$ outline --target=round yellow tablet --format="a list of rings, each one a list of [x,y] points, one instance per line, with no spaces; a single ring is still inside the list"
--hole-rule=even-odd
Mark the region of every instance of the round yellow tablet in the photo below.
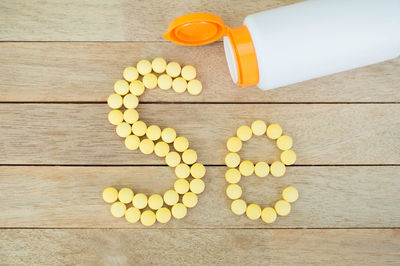
[[[140,143],[140,138],[135,135],[130,135],[126,137],[125,142],[125,146],[130,150],[135,150],[139,147]]]
[[[147,60],[140,60],[137,64],[137,72],[138,70],[139,74],[144,75],[150,73],[152,70],[152,64]]]
[[[186,216],[187,212],[187,209],[185,205],[181,203],[177,203],[173,205],[171,209],[172,216],[176,218],[177,219],[181,219]]]
[[[205,175],[206,171],[206,169],[203,164],[199,163],[196,163],[191,166],[190,171],[191,175],[195,178],[201,178]]]
[[[188,149],[189,147],[189,142],[186,137],[181,136],[176,138],[175,139],[173,145],[176,151],[181,152],[182,152]]]
[[[115,217],[121,217],[125,215],[126,207],[124,203],[118,201],[113,203],[110,208],[111,212],[111,214]]]
[[[175,175],[179,178],[187,178],[190,174],[190,168],[187,164],[181,163],[175,167]]]
[[[183,162],[190,165],[195,163],[197,159],[197,154],[194,150],[190,149],[188,149],[183,152],[182,157]]]
[[[127,204],[131,202],[133,198],[134,194],[133,191],[129,188],[123,188],[119,191],[118,195],[118,199],[123,203]]]
[[[190,191],[191,191],[196,194],[199,194],[203,192],[205,188],[205,186],[204,182],[200,179],[193,179],[190,183]]]
[[[121,124],[119,123],[123,122],[123,115],[121,111],[119,110],[111,110],[108,115],[108,119],[111,124],[116,125]]]
[[[285,188],[282,193],[283,199],[290,203],[294,202],[298,199],[299,195],[297,189],[291,186]]]
[[[231,152],[239,152],[242,147],[242,141],[237,137],[232,137],[230,138],[229,138],[226,145],[228,150]]]
[[[257,162],[254,168],[254,170],[255,174],[259,177],[264,177],[268,175],[269,173],[269,165],[265,162]]]
[[[164,202],[162,196],[161,196],[157,194],[154,194],[150,196],[148,200],[148,205],[151,209],[156,210],[160,209],[163,205]]]
[[[172,86],[172,79],[169,75],[165,74],[163,74],[158,77],[158,87],[159,87],[163,90],[167,90],[171,88]]]
[[[274,207],[277,214],[281,216],[286,216],[290,213],[291,209],[290,203],[289,203],[285,200],[280,200],[276,202]]]
[[[139,119],[139,115],[137,111],[134,109],[126,109],[124,112],[123,117],[126,122],[130,124],[132,124],[138,120]]]
[[[168,153],[170,150],[170,148],[168,144],[162,141],[160,141],[156,143],[154,149],[155,154],[160,157],[165,157]]]
[[[136,135],[137,136],[144,136],[146,132],[147,128],[147,125],[142,121],[137,121],[132,124],[132,133]]]
[[[161,129],[156,125],[152,125],[148,127],[146,131],[146,135],[149,139],[154,140],[158,140],[161,136]]]
[[[242,162],[241,162],[239,166],[239,170],[242,175],[245,176],[249,176],[253,174],[254,172],[254,164],[250,161],[246,160]]]
[[[171,213],[169,209],[165,207],[162,207],[156,211],[156,218],[159,223],[167,223],[171,218]]]
[[[286,165],[291,165],[295,163],[296,159],[296,155],[294,151],[290,150],[286,150],[282,152],[280,158],[283,164],[284,163]]]
[[[276,220],[277,216],[276,212],[273,208],[269,207],[267,207],[263,209],[261,213],[261,217],[264,222],[269,224],[274,222]]]
[[[142,81],[145,88],[150,89],[155,89],[153,88],[157,87],[158,82],[157,78],[154,74],[150,73],[144,75]]]
[[[278,124],[270,124],[267,129],[266,134],[270,139],[276,139],[280,137],[282,133],[282,129],[281,128]]]
[[[240,181],[241,177],[240,171],[235,168],[230,168],[232,169],[228,169],[225,174],[225,178],[228,183],[233,183],[231,184],[238,183]]]
[[[238,166],[240,162],[240,156],[236,153],[228,153],[225,158],[225,163],[228,167],[233,168]]]
[[[135,222],[139,221],[141,214],[140,210],[134,207],[131,207],[126,210],[125,215],[126,220],[131,223],[137,223]]]
[[[192,208],[197,205],[198,201],[198,198],[196,194],[192,192],[188,192],[184,194],[182,198],[182,203],[188,208]]]
[[[251,219],[251,220],[255,220],[259,218],[261,215],[261,209],[259,205],[255,204],[249,204],[246,209],[246,213],[247,217]]]
[[[166,72],[169,76],[174,77],[180,76],[179,75],[181,71],[181,66],[176,62],[171,62],[167,64],[166,68]]]
[[[176,137],[176,131],[172,128],[164,128],[162,131],[161,136],[162,140],[167,143],[173,143]]]
[[[104,189],[103,192],[102,197],[103,195],[103,200],[108,203],[112,203],[116,201],[118,198],[118,193],[117,189],[116,189],[112,187],[108,187]]]
[[[148,139],[144,139],[140,142],[139,147],[140,151],[144,154],[151,154],[154,150],[154,142],[152,140]]]
[[[124,69],[123,74],[124,79],[130,82],[131,82],[138,79],[139,74],[136,68],[132,66],[131,66]]]
[[[188,181],[184,179],[179,179],[175,181],[174,186],[175,191],[179,194],[184,194],[188,191],[190,186]]]
[[[276,177],[280,177],[284,175],[286,170],[286,169],[285,165],[281,162],[280,161],[276,161],[271,164],[270,169],[271,174]]]
[[[245,141],[249,140],[252,136],[252,131],[250,127],[246,126],[240,126],[237,131],[237,136],[240,140]]]
[[[231,199],[236,199],[240,198],[242,194],[242,190],[240,186],[237,184],[229,184],[226,190],[226,192],[227,196]]]
[[[196,76],[196,70],[193,66],[189,65],[187,65],[183,67],[181,71],[181,74],[183,78],[189,81],[189,80],[193,80]]]
[[[146,195],[142,193],[138,193],[133,196],[132,202],[133,206],[139,209],[142,209],[146,207],[147,205],[147,197]]]
[[[164,72],[166,69],[166,64],[167,66],[166,60],[160,57],[156,57],[158,58],[154,58],[152,62],[152,68],[154,72],[159,74]]]
[[[123,123],[118,124],[116,128],[116,132],[118,136],[126,138],[124,137],[126,137],[130,135],[132,128],[131,130],[131,125],[125,122],[121,122]]]
[[[165,192],[163,197],[164,201],[166,204],[171,206],[177,203],[179,199],[179,195],[176,191],[172,190],[169,190]]]
[[[107,102],[110,108],[115,109],[117,109],[121,107],[123,102],[121,95],[117,94],[112,94],[108,97]]]
[[[115,82],[114,86],[114,90],[117,94],[122,95],[124,95],[128,93],[129,91],[129,85],[127,81],[123,80],[119,80]]]
[[[189,93],[189,94],[194,95],[199,95],[201,93],[202,89],[202,84],[199,80],[195,79],[191,80],[190,80],[187,85],[187,89]]]
[[[267,127],[265,122],[261,120],[257,120],[252,123],[251,128],[254,135],[259,136],[260,136],[266,133],[266,129]]]
[[[187,81],[181,77],[178,77],[173,80],[172,85],[173,90],[178,93],[183,93],[187,88]]]
[[[133,94],[129,93],[130,94],[125,95],[123,99],[124,106],[129,109],[130,108],[135,108],[137,107],[139,102],[137,96]]]
[[[247,205],[245,201],[241,199],[235,199],[231,204],[231,209],[234,214],[239,215],[243,215],[246,211]]]
[[[139,96],[143,94],[145,90],[145,88],[141,80],[135,80],[131,82],[129,86],[129,89],[131,93],[137,96]]]
[[[166,154],[165,160],[168,166],[172,167],[176,167],[181,161],[181,159],[180,155],[176,152],[170,152]]]
[[[280,136],[277,140],[277,145],[279,149],[284,150],[289,150],[292,146],[293,142],[291,138],[291,137],[284,135],[282,136]]]
[[[142,224],[146,226],[150,226],[154,224],[156,220],[156,216],[154,212],[150,210],[145,210],[141,215],[140,220]]]

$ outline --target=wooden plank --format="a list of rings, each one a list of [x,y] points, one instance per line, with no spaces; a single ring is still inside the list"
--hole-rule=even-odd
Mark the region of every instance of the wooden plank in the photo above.
[[[169,126],[175,128],[179,134],[188,138],[192,147],[198,154],[199,161],[206,164],[224,164],[224,158],[227,152],[225,144],[227,139],[235,134],[238,127],[244,124],[250,125],[253,120],[260,119],[281,124],[285,133],[294,139],[294,149],[298,155],[297,164],[315,165],[336,164],[400,164],[400,137],[398,133],[400,128],[400,105],[393,104],[227,104],[143,104],[137,108],[142,118],[148,125],[156,124],[163,128]],[[122,138],[116,135],[114,126],[107,121],[108,107],[104,104],[0,104],[0,133],[2,137],[0,159],[0,164],[62,164],[95,165],[150,164],[165,165],[164,159],[151,155],[144,155],[138,151],[130,151],[125,148]],[[278,159],[279,152],[273,142],[264,137],[251,138],[239,154],[244,158],[251,160],[266,160],[270,162]]]
[[[269,226],[260,220],[251,222],[246,216],[236,217],[230,210],[231,201],[225,195],[226,183],[224,179],[225,167],[207,167],[208,172],[204,179],[207,188],[199,197],[199,202],[196,207],[188,211],[188,215],[182,220],[174,220],[164,225],[156,223],[155,228],[343,228],[400,227],[400,216],[398,205],[400,198],[398,191],[400,181],[398,177],[399,167],[291,167],[283,178],[268,177],[263,179],[253,176],[242,179],[240,183],[244,191],[243,198],[246,202],[259,204],[264,207],[271,206],[281,198],[281,191],[290,184],[296,187],[300,194],[299,200],[292,205],[292,213],[286,217],[278,217],[277,222]],[[150,195],[154,193],[162,194],[167,190],[172,188],[176,178],[171,167],[11,167],[1,166],[0,171],[0,213],[0,227],[13,227],[102,228],[144,228],[140,223],[130,224],[123,218],[118,219],[111,216],[109,209],[110,204],[103,202],[101,194],[105,187],[114,186],[118,188],[129,187],[136,193],[141,192]]]
[[[142,101],[163,102],[167,101],[172,102],[290,102],[400,102],[400,58],[378,64],[269,91],[262,91],[255,87],[243,89],[232,83],[227,67],[223,47],[221,43],[200,47],[183,47],[168,43],[45,43],[0,43],[0,57],[2,61],[0,68],[0,89],[1,101],[36,101],[45,102],[62,101],[85,102],[89,101],[104,102],[112,90],[114,82],[120,79],[123,68],[145,58],[151,59],[157,56],[163,56],[169,60],[196,66],[199,74],[198,78],[203,82],[204,88],[203,93],[197,97],[191,96],[187,93],[179,95],[173,91],[149,90],[141,97]]]

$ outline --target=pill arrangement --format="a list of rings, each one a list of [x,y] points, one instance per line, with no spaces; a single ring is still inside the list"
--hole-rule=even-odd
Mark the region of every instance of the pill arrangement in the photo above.
[[[250,126],[242,126],[237,129],[236,136],[229,138],[226,145],[229,152],[225,158],[225,163],[229,168],[225,174],[225,178],[229,185],[226,189],[226,193],[229,198],[233,200],[231,207],[232,212],[237,215],[243,215],[245,212],[249,219],[254,220],[261,218],[264,222],[269,224],[275,222],[277,215],[284,216],[288,215],[292,209],[290,203],[295,202],[298,198],[298,192],[295,187],[290,186],[284,189],[282,193],[283,199],[279,200],[275,203],[274,208],[266,206],[263,210],[258,204],[248,204],[241,198],[242,194],[242,189],[238,184],[242,176],[246,177],[254,174],[261,178],[265,177],[270,173],[275,177],[280,177],[284,175],[286,171],[286,165],[290,165],[294,164],[296,160],[296,156],[295,151],[291,150],[293,143],[290,137],[282,134],[282,128],[277,124],[270,124],[267,128],[267,124],[264,121],[256,120]],[[255,163],[247,160],[242,161],[238,153],[241,149],[244,142],[252,138],[253,135],[258,136],[266,135],[269,139],[276,140],[276,145],[282,152],[280,156],[280,161],[276,161],[269,164],[263,161]]]
[[[108,105],[113,110],[108,113],[108,121],[115,126],[117,135],[125,139],[125,146],[130,150],[138,150],[147,155],[153,153],[159,157],[164,157],[167,165],[175,169],[176,181],[173,187],[162,195],[154,194],[149,197],[142,193],[135,193],[129,188],[118,189],[111,187],[104,189],[103,194],[104,201],[111,204],[111,214],[116,217],[124,217],[129,223],[135,223],[139,221],[146,226],[152,226],[155,222],[166,223],[172,218],[181,219],[187,215],[187,208],[193,208],[198,202],[198,194],[203,192],[205,185],[201,178],[205,175],[206,170],[203,164],[197,162],[197,154],[194,150],[189,148],[189,141],[184,136],[178,136],[174,128],[166,128],[162,129],[156,125],[147,126],[145,122],[139,120],[139,114],[135,109],[139,103],[138,97],[142,95],[146,89],[153,89],[158,86],[161,90],[168,90],[172,88],[175,92],[180,93],[187,91],[192,95],[199,95],[202,90],[202,83],[196,79],[196,70],[193,66],[187,65],[182,68],[177,62],[167,62],[162,58],[158,57],[151,62],[147,60],[142,60],[137,63],[136,67],[130,66],[123,71],[123,80],[118,80],[114,85],[114,93],[108,97]],[[161,75],[157,77],[152,71]],[[142,76],[142,80],[138,79]]]

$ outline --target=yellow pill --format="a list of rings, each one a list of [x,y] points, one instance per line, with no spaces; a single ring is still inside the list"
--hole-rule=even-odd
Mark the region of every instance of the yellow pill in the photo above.
[[[142,224],[146,226],[150,226],[154,224],[156,220],[156,216],[154,212],[150,210],[145,210],[141,215],[140,220]]]
[[[246,211],[247,205],[245,201],[241,199],[235,199],[231,204],[231,209],[234,214],[239,215],[243,215]]]
[[[135,222],[139,221],[141,214],[140,210],[134,207],[131,207],[126,210],[125,215],[126,220],[131,223],[137,223]]]
[[[200,179],[193,179],[190,183],[190,191],[191,191],[196,194],[199,194],[203,192],[205,188],[205,186],[204,182]]]
[[[154,150],[154,142],[152,140],[148,139],[144,139],[140,142],[139,147],[140,151],[144,154],[151,154]]]
[[[143,94],[145,90],[145,88],[141,80],[135,80],[131,82],[129,86],[129,89],[131,93],[137,96],[139,96]]]
[[[134,194],[133,191],[129,188],[123,188],[119,191],[118,195],[118,199],[123,203],[127,204],[131,202],[133,198]]]
[[[173,143],[176,137],[176,131],[172,128],[164,128],[162,131],[161,136],[162,140],[167,143]]]
[[[244,176],[249,176],[253,174],[254,172],[254,165],[251,161],[247,161],[247,160],[240,163],[239,168],[240,173]]]
[[[176,203],[178,204],[173,205],[171,209],[172,216],[176,218],[177,219],[181,219],[186,216],[187,212],[187,209],[185,205],[181,203]]]
[[[166,60],[160,57],[156,57],[158,58],[154,58],[152,62],[152,68],[154,72],[159,74],[164,72],[166,69],[166,64],[167,66]]]
[[[274,222],[276,220],[277,216],[276,212],[273,208],[269,207],[267,207],[263,209],[261,213],[261,217],[264,222],[269,224]]]
[[[168,144],[162,141],[160,141],[156,143],[154,149],[155,154],[160,157],[165,157],[168,153],[170,150],[170,148]]]
[[[229,184],[226,190],[226,192],[227,196],[231,199],[236,199],[240,198],[242,194],[242,190],[240,186],[237,184]]]
[[[115,82],[114,86],[114,90],[117,94],[122,95],[124,95],[128,93],[129,91],[129,83],[127,81],[123,80],[119,80]]]
[[[228,153],[225,158],[225,163],[228,167],[233,168],[238,166],[240,162],[240,156],[236,153]]]
[[[196,194],[192,192],[188,192],[184,194],[182,198],[182,203],[188,208],[192,208],[197,205],[198,201],[198,198]]]
[[[154,140],[158,140],[161,136],[161,129],[156,125],[152,125],[148,127],[146,131],[146,135],[149,139]]]
[[[137,136],[144,136],[146,132],[147,128],[146,124],[142,121],[137,121],[132,124],[132,133],[136,135]]]
[[[138,79],[139,74],[136,68],[132,66],[131,66],[124,69],[123,74],[124,79],[130,82],[131,82]]]
[[[289,150],[292,146],[293,142],[291,138],[291,137],[284,135],[282,136],[280,136],[277,140],[277,145],[279,149],[284,150]]]
[[[189,148],[189,141],[184,137],[180,136],[175,139],[173,145],[176,151],[181,152],[185,151],[186,150]]]
[[[132,124],[138,120],[139,119],[139,115],[137,111],[134,109],[126,109],[124,112],[123,117],[126,122],[130,124]]]
[[[159,87],[163,90],[169,90],[172,86],[172,79],[169,75],[165,74],[163,74],[158,77],[158,87]]]
[[[135,150],[139,147],[140,143],[140,138],[135,135],[129,135],[125,140],[125,146],[130,150]]]
[[[153,88],[157,87],[158,82],[157,78],[154,74],[150,73],[144,75],[142,81],[145,88],[150,89],[155,89]]]
[[[230,138],[229,138],[226,145],[228,150],[231,152],[239,152],[242,147],[242,141],[237,137],[232,137]]]
[[[183,93],[187,88],[187,81],[184,79],[180,77],[173,79],[172,86],[173,90],[178,93]]]
[[[162,207],[156,211],[156,218],[159,223],[167,223],[171,218],[171,213],[169,209],[165,207]]]
[[[254,170],[255,174],[259,177],[264,177],[268,175],[269,173],[269,165],[265,162],[259,162],[255,164]]]
[[[280,137],[282,133],[282,129],[281,128],[278,124],[270,124],[267,129],[266,134],[270,139],[276,139]]]
[[[193,66],[189,65],[187,65],[183,67],[181,71],[181,74],[183,78],[189,81],[189,80],[193,80],[196,76],[196,70]]]
[[[259,218],[261,215],[261,209],[259,205],[255,204],[249,204],[246,209],[246,213],[247,217],[251,219],[251,220],[255,220]]]
[[[246,126],[240,126],[237,131],[237,136],[240,140],[245,141],[249,140],[252,136],[252,131],[250,127]]]
[[[137,208],[138,209],[142,209],[146,207],[147,205],[147,197],[146,195],[142,193],[138,193],[133,196],[132,202],[133,206]]]
[[[195,163],[197,159],[197,154],[194,150],[190,149],[188,149],[183,152],[182,157],[183,162],[190,165]]]
[[[289,186],[283,190],[282,195],[283,199],[290,203],[294,202],[298,199],[299,195],[297,189],[291,186]]]
[[[123,216],[125,215],[126,207],[124,203],[120,202],[114,202],[111,206],[110,211],[111,209],[111,213],[113,216],[118,218]]]
[[[124,137],[126,137],[130,135],[132,129],[130,124],[126,123],[127,122],[123,122],[119,124],[118,124],[116,128],[116,132],[118,136],[126,138]]]
[[[171,62],[167,64],[166,68],[166,72],[169,76],[174,77],[180,76],[179,75],[181,71],[181,66],[176,62]]]
[[[111,124],[116,125],[120,124],[123,120],[123,115],[121,111],[119,110],[111,110],[108,115],[108,119]]]
[[[166,204],[171,206],[177,203],[179,199],[179,195],[176,191],[172,190],[169,190],[165,192],[163,197],[164,201]]]
[[[103,190],[103,195],[102,193],[103,199],[104,201],[108,203],[112,203],[116,201],[118,198],[118,193],[117,189],[116,189],[112,187],[108,187]]]
[[[107,102],[110,108],[115,109],[117,109],[121,107],[123,102],[121,95],[117,94],[111,94],[108,98]]]
[[[174,186],[175,191],[179,194],[184,194],[188,191],[190,186],[188,181],[184,179],[179,179],[175,181]]]
[[[267,127],[265,122],[261,120],[257,120],[252,123],[251,128],[254,135],[259,136],[260,136],[266,133],[266,129]]]
[[[280,200],[276,202],[274,207],[277,214],[281,216],[286,216],[290,213],[291,209],[290,203],[289,203],[285,200]]]
[[[270,171],[272,175],[276,177],[280,177],[284,175],[286,170],[286,169],[285,165],[281,162],[279,161],[275,161],[277,162],[272,163],[270,167]]]
[[[175,171],[175,175],[179,178],[187,178],[190,174],[190,168],[187,164],[181,163],[180,164],[176,166]]]
[[[156,210],[160,209],[163,205],[164,202],[162,196],[161,196],[157,194],[154,194],[150,196],[148,200],[148,205],[151,209]]]
[[[181,161],[181,159],[180,155],[176,152],[170,152],[166,154],[165,160],[168,166],[172,167],[176,167]]]
[[[196,163],[191,166],[190,171],[191,175],[195,178],[201,178],[205,175],[206,171],[206,169],[203,164],[199,163]]]
[[[232,169],[228,169],[225,174],[225,178],[228,183],[233,183],[231,184],[238,183],[240,181],[241,177],[240,171],[235,168],[230,168]]]
[[[194,80],[190,80],[187,85],[187,89],[189,93],[189,94],[194,95],[199,95],[201,93],[202,89],[202,84],[199,80],[193,79]]]
[[[130,108],[135,108],[137,107],[139,102],[137,96],[133,94],[129,93],[130,94],[125,95],[123,99],[124,106],[129,109]]]
[[[139,74],[144,75],[150,73],[152,70],[152,64],[147,60],[140,60],[137,64],[137,72],[138,70]]]
[[[286,150],[282,152],[280,158],[283,164],[284,163],[286,165],[291,165],[295,163],[296,159],[296,155],[294,151],[290,150]]]

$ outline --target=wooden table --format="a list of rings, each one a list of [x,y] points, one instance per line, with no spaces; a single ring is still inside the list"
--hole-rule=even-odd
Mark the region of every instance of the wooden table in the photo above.
[[[229,26],[238,26],[248,14],[296,2],[296,0],[240,1],[184,0],[180,1],[66,0],[62,1],[40,0],[3,0],[0,4],[0,149],[0,264],[83,264],[90,265],[163,264],[214,264],[224,265],[247,264],[360,264],[386,265],[399,263],[400,259],[400,58],[386,62],[266,92],[253,88],[241,89],[231,82],[221,42],[201,47],[181,47],[163,40],[162,35],[171,19],[190,12],[210,12],[220,15]],[[172,169],[166,166],[162,159],[127,150],[108,122],[106,100],[123,69],[143,58],[151,59],[157,56],[196,66],[205,91],[198,97],[156,89],[146,92],[138,109],[142,120],[162,126],[170,126],[189,139],[192,146],[198,152],[199,160],[207,165],[206,190],[200,195],[198,205],[183,219],[148,228],[112,217],[101,197],[102,190],[107,186],[128,187],[147,193],[161,193],[172,186],[175,179]],[[235,134],[236,127],[260,119],[281,124],[287,134],[293,137],[298,160],[282,178],[269,177],[262,179],[251,176],[241,181],[247,201],[271,206],[280,196],[280,192],[286,185],[294,185],[301,193],[289,217],[281,217],[272,225],[233,215],[230,210],[230,202],[225,195],[224,162],[226,139]],[[272,142],[257,138],[248,142],[240,155],[251,160],[274,160],[279,155]]]

